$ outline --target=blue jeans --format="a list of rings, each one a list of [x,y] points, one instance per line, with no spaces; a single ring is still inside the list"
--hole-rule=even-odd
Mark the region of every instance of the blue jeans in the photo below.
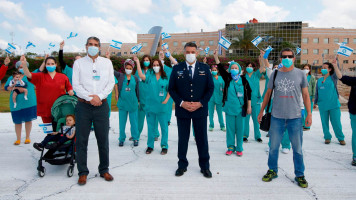
[[[303,158],[302,148],[303,136],[302,122],[302,118],[288,119],[284,119],[276,118],[272,116],[271,119],[271,123],[269,133],[269,138],[271,143],[268,160],[268,166],[270,170],[274,170],[277,174],[278,170],[278,165],[279,147],[281,143],[283,136],[285,130],[287,129],[289,134],[289,138],[291,142],[293,151],[293,157],[295,172],[296,177],[304,176],[304,172],[305,168]]]

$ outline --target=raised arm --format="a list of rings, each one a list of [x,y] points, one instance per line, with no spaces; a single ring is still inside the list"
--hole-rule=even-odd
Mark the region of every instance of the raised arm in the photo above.
[[[266,72],[266,68],[264,67],[269,67],[267,66],[269,65],[265,66],[265,61],[263,61],[267,59],[264,59],[264,56],[265,52],[261,50],[260,52],[259,59],[259,63],[260,65],[259,70],[261,74],[265,73]]]
[[[166,50],[164,46],[163,49],[164,54],[169,53],[169,60],[171,61],[172,65],[177,65],[178,63],[176,60],[170,53],[167,49]]]
[[[4,61],[4,65],[2,67],[1,65],[0,72],[0,80],[2,80],[5,76],[8,69],[8,65],[10,62],[10,60],[8,56],[7,56]]]
[[[22,61],[22,66],[24,71],[24,75],[29,79],[32,79],[32,75],[28,68],[26,59],[24,55],[22,55],[20,59],[21,63]]]
[[[342,78],[342,74],[337,64],[338,56],[338,54],[333,61],[332,64],[333,64],[335,73],[338,79],[341,79]]]
[[[60,44],[60,48],[58,57],[61,69],[62,70],[64,70],[67,64],[65,62],[63,58],[63,48],[65,44],[64,39]]]
[[[139,76],[142,80],[143,81],[147,80],[146,79],[146,75],[142,73],[142,68],[141,70],[140,62],[137,56],[134,56],[133,60],[136,62],[137,67],[137,71]]]
[[[49,55],[47,54],[46,53],[45,58],[43,62],[39,68],[39,71],[42,72],[43,72],[43,71],[45,67],[45,61]]]
[[[220,62],[218,57],[217,50],[218,49],[215,49],[214,54],[214,58],[218,68],[219,72],[221,76],[226,83],[228,76],[230,76],[230,74],[228,73]]]

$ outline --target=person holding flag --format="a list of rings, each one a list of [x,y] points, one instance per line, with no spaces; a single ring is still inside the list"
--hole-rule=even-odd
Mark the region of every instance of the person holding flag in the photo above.
[[[338,67],[328,62],[325,62],[322,66],[321,72],[323,77],[319,78],[317,82],[316,89],[314,104],[314,110],[318,105],[325,140],[325,144],[330,144],[332,136],[329,129],[329,119],[331,123],[335,134],[340,144],[341,145],[346,145],[344,138],[344,135],[342,130],[341,119],[341,113],[340,109],[341,105],[339,101],[339,95],[337,87],[337,81],[338,79],[335,73],[335,68]]]
[[[236,62],[230,62],[229,66],[228,71],[225,70],[218,57],[217,50],[214,50],[214,58],[221,76],[224,81],[223,100],[222,98],[223,110],[225,113],[227,130],[226,131],[226,140],[227,148],[226,155],[231,155],[235,150],[237,156],[243,156],[243,138],[245,122],[246,115],[251,114],[251,94],[252,92],[249,83],[244,75],[240,77],[240,73],[242,69],[240,65]]]
[[[8,56],[7,56],[4,61],[4,64],[1,66],[0,71],[0,81],[4,78],[8,69],[8,64],[9,66],[10,60]]]
[[[72,81],[73,67],[68,65],[67,64],[64,60],[63,51],[63,49],[65,45],[64,39],[60,44],[60,50],[59,48],[58,58],[61,70],[62,70],[62,74],[63,72],[68,78],[71,84],[72,84]],[[75,61],[81,58],[82,58],[82,56],[78,54],[79,55],[75,55],[74,60]]]

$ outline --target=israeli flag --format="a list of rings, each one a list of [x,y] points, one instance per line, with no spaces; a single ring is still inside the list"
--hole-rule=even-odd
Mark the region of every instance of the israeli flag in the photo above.
[[[206,57],[208,55],[210,48],[211,47],[206,47],[205,50]]]
[[[73,38],[78,36],[78,33],[75,33],[75,35],[72,31],[69,36],[68,35],[67,39]]]
[[[35,45],[31,42],[29,41],[26,47],[26,49],[32,46],[35,47],[37,46]]]
[[[262,58],[267,59],[270,53],[273,49],[271,46],[268,46],[265,51],[264,57]]]
[[[348,57],[352,54],[353,50],[353,49],[344,45],[342,46],[340,46],[337,53],[338,54]]]
[[[110,47],[112,47],[116,49],[121,49],[122,45],[122,42],[116,41],[117,40],[112,40],[112,44],[111,42]]]
[[[219,40],[218,44],[226,50],[228,50],[229,46],[230,48],[231,42],[230,41],[225,38],[226,37],[221,36],[221,38]]]
[[[131,48],[131,52],[134,53],[135,53],[139,52],[142,48],[143,47],[141,43],[137,45],[136,45]]]
[[[301,51],[302,49],[299,47],[297,47],[296,50],[296,55],[298,55]]]
[[[263,39],[259,36],[257,36],[254,40],[250,41],[257,47],[258,46],[260,42],[262,42]]]
[[[164,43],[161,45],[163,50],[163,47],[168,50],[169,48],[168,44],[166,43]]]
[[[165,54],[165,55],[168,59],[171,55],[170,52],[167,51]]]
[[[5,51],[9,54],[12,54],[16,49],[16,47],[9,43],[8,42],[8,46]]]
[[[50,48],[51,47],[55,47],[55,44],[49,43]]]
[[[161,33],[162,39],[162,40],[166,39],[171,38],[171,35],[167,34],[169,33],[163,32]]]
[[[341,42],[343,43],[336,43],[340,46],[342,46],[346,45],[346,42]]]

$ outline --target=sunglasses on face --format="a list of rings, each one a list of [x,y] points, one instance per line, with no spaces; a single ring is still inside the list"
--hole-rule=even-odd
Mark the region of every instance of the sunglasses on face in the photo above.
[[[294,58],[294,56],[292,55],[283,55],[280,57],[284,59],[285,58]]]

